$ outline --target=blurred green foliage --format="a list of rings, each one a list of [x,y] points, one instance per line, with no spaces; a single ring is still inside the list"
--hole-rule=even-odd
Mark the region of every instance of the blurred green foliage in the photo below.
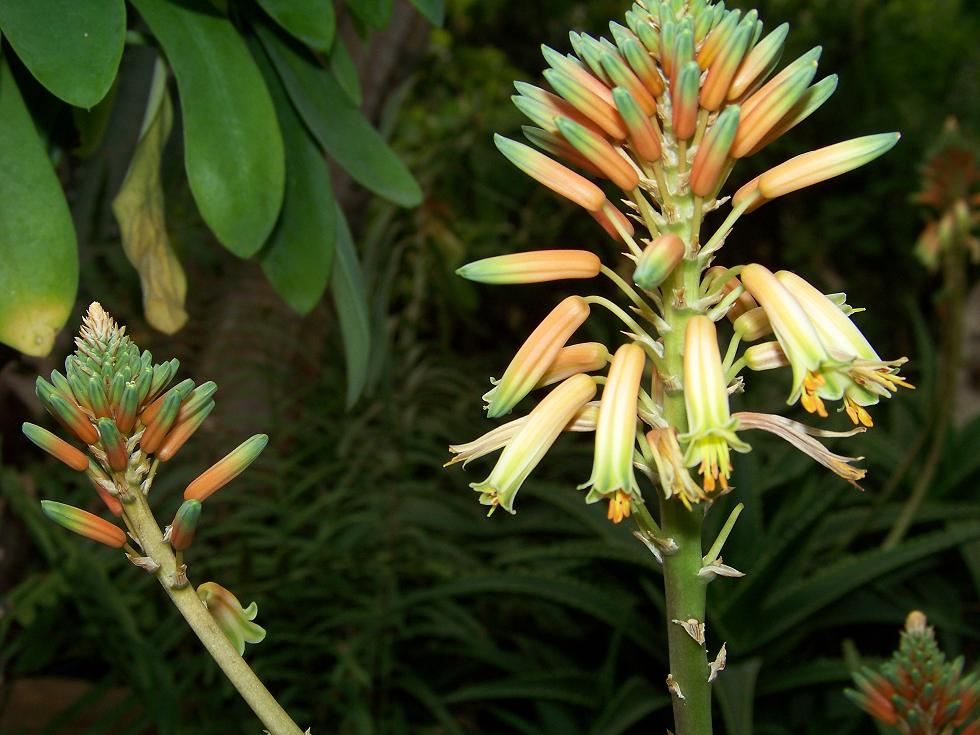
[[[411,212],[374,200],[353,219],[372,328],[366,399],[347,415],[336,321],[320,309],[299,323],[259,297],[232,335],[222,329],[245,279],[231,261],[215,256],[195,264],[190,282],[214,282],[213,292],[190,292],[204,317],[174,347],[194,376],[221,384],[216,427],[155,484],[161,518],[177,508],[179,489],[246,428],[265,429],[274,439],[262,459],[206,515],[189,558],[192,577],[225,579],[242,601],[257,600],[268,638],[245,655],[296,719],[317,733],[499,733],[611,735],[662,731],[669,726],[662,594],[657,565],[645,549],[571,488],[589,474],[589,441],[567,436],[523,491],[518,515],[487,520],[467,484],[481,469],[442,471],[446,443],[473,438],[485,429],[478,397],[486,386],[485,365],[505,366],[514,347],[566,288],[479,288],[452,276],[461,263],[501,252],[552,246],[610,248],[601,230],[508,165],[489,144],[492,131],[514,134],[522,120],[509,101],[512,79],[537,79],[539,42],[565,49],[569,27],[601,33],[620,2],[450,2],[445,28],[431,30],[426,49],[400,87],[389,91],[380,127],[421,185],[426,201]],[[926,151],[951,113],[974,138],[980,121],[980,11],[968,1],[764,0],[757,5],[768,27],[791,22],[786,60],[822,43],[822,70],[840,75],[841,86],[826,107],[735,177],[734,185],[803,150],[871,132],[902,129],[903,143],[872,167],[770,205],[743,219],[728,243],[745,262],[780,260],[832,291],[849,284],[851,302],[869,308],[858,321],[886,354],[909,354],[916,393],[878,408],[875,430],[853,440],[870,471],[863,494],[821,471],[785,445],[751,436],[757,451],[737,459],[734,492],[708,515],[716,530],[736,501],[747,505],[726,548],[724,561],[748,573],[742,580],[716,580],[709,590],[708,650],[727,640],[729,663],[716,688],[719,730],[733,735],[871,733],[874,727],[841,694],[857,655],[885,657],[893,647],[894,630],[911,607],[926,610],[947,653],[980,662],[980,498],[980,418],[949,431],[932,486],[907,539],[887,552],[879,548],[922,468],[918,461],[896,472],[921,445],[941,391],[932,300],[939,286],[911,257],[923,216],[910,202]],[[253,730],[254,720],[144,574],[42,522],[37,494],[85,505],[90,494],[80,481],[48,464],[32,464],[13,438],[5,447],[0,523],[26,552],[0,599],[0,682],[38,676],[80,677],[96,685],[76,710],[114,702],[86,732],[196,733]],[[132,307],[135,282],[108,241],[92,249],[90,292]],[[186,190],[170,195],[174,237],[187,249],[207,239]],[[594,319],[588,337],[615,340],[615,325]],[[68,713],[47,732],[75,732]],[[769,391],[773,411],[785,397],[779,384]]]

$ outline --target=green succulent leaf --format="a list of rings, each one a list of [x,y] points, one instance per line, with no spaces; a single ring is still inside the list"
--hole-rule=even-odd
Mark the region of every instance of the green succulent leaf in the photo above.
[[[0,341],[28,355],[43,356],[50,352],[56,335],[65,323],[74,305],[78,282],[78,258],[75,234],[70,213],[57,177],[8,65],[0,58],[0,254]]]
[[[323,149],[358,182],[383,197],[401,206],[410,207],[418,205],[422,198],[420,187],[404,164],[387,145],[381,136],[351,101],[328,69],[321,65],[310,55],[267,27],[257,25],[258,35],[299,114]]]
[[[324,52],[329,50],[334,41],[336,21],[333,6],[331,0],[258,0],[260,6],[288,33],[312,48]]]
[[[18,56],[39,82],[53,94],[71,105],[88,109],[96,105],[108,92],[115,78],[123,51],[126,28],[126,12],[123,0],[4,0],[0,5],[0,28]]]
[[[355,106],[359,106],[363,101],[362,91],[356,68],[345,44],[341,38],[337,38],[331,49],[329,60],[330,69],[338,83],[348,96]]]
[[[134,4],[160,42],[176,77],[182,111],[186,169],[191,190],[203,218],[224,247],[240,257],[251,257],[261,248],[275,225],[282,203],[285,173],[283,141],[270,95],[242,37],[228,18],[219,15],[204,0],[184,0],[179,4],[162,0],[134,0]]]

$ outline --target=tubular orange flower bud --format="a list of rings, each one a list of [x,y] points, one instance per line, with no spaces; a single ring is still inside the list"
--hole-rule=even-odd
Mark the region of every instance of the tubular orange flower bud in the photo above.
[[[665,90],[664,81],[656,64],[640,42],[632,39],[625,39],[621,44],[620,48],[627,62],[651,94],[655,97],[659,97]]]
[[[754,155],[814,113],[836,90],[839,78],[834,74],[809,87],[795,104],[786,114],[762,139],[748,154],[750,156]]]
[[[823,47],[817,46],[790,63],[755,92],[741,102],[742,112],[743,117],[775,91],[779,89],[785,84],[786,80],[797,73],[802,69],[808,67],[820,59]]]
[[[165,398],[161,408],[146,427],[140,439],[140,448],[148,454],[154,453],[159,447],[165,436],[176,420],[183,398],[180,392],[170,392]]]
[[[593,217],[612,238],[617,241],[624,241],[617,227],[617,226],[625,231],[631,236],[634,234],[634,228],[631,221],[616,208],[608,205],[601,210],[589,212]],[[611,217],[615,219],[615,226]]]
[[[139,392],[136,383],[132,382],[128,382],[124,387],[117,412],[116,421],[118,427],[122,433],[127,435],[131,433],[135,425],[139,404]]]
[[[206,582],[197,587],[197,594],[221,629],[241,656],[244,652],[246,643],[258,643],[265,639],[266,632],[262,627],[253,622],[257,614],[257,604],[253,601],[247,608],[243,608],[237,597],[216,582]]]
[[[580,487],[590,487],[586,502],[595,502],[612,493],[621,490],[627,493],[634,493],[636,486],[632,461],[634,445],[636,438],[638,395],[646,362],[646,356],[642,348],[635,344],[626,344],[619,348],[612,359],[606,383],[602,393],[596,430],[594,461],[590,479]]]
[[[744,212],[749,212],[753,211],[766,203],[768,199],[762,196],[759,190],[759,181],[760,177],[756,177],[745,184],[736,191],[732,198],[732,205],[733,209],[742,207],[748,203]]]
[[[749,310],[734,320],[733,324],[735,332],[745,341],[754,341],[762,337],[772,333],[772,328],[765,311],[762,307],[756,307]]]
[[[677,24],[672,20],[668,20],[662,24],[661,28],[659,44],[660,50],[659,54],[660,62],[666,76],[671,82],[672,87],[675,74],[675,69],[673,65],[677,36]],[[642,34],[640,35],[641,41],[643,40]]]
[[[741,18],[741,10],[732,10],[725,17],[708,35],[697,55],[697,62],[702,69],[707,69],[712,64],[724,45],[734,34]]]
[[[47,395],[47,404],[50,408],[52,415],[67,429],[83,442],[90,445],[96,443],[99,438],[98,432],[76,403],[70,402],[57,393]]]
[[[777,341],[771,341],[748,347],[743,354],[747,367],[754,371],[762,371],[789,366],[790,362]]]
[[[688,29],[679,32],[673,45],[673,49],[671,59],[671,71],[670,78],[672,86],[676,84],[677,79],[681,71],[689,62],[694,60],[694,49],[693,32]],[[699,84],[700,82],[700,67],[698,72]]]
[[[594,176],[603,177],[603,173],[592,163],[563,138],[558,134],[543,129],[524,125],[521,129],[526,139],[547,153],[554,155]],[[557,129],[552,118],[549,122],[556,131]]]
[[[264,434],[255,434],[199,476],[188,485],[183,494],[184,500],[198,500],[203,502],[215,492],[243,472],[259,455],[268,443],[268,436]]]
[[[669,233],[658,237],[648,244],[638,261],[633,277],[634,282],[643,289],[651,290],[657,288],[670,274],[683,259],[685,252],[685,246],[682,240],[675,234]]]
[[[498,149],[515,165],[530,176],[554,191],[590,211],[596,211],[601,209],[606,200],[605,194],[595,184],[528,146],[495,134],[494,141]]]
[[[546,372],[534,387],[541,388],[564,380],[579,373],[588,373],[602,368],[609,362],[609,354],[605,345],[595,342],[586,342],[567,346],[562,348]]]
[[[213,410],[216,402],[210,401],[207,405],[194,414],[182,420],[179,414],[177,421],[164,440],[155,454],[156,459],[165,462],[172,458],[176,453],[196,431]]]
[[[546,61],[552,69],[566,76],[591,93],[608,104],[612,105],[611,89],[582,66],[581,62],[573,57],[565,56],[545,45],[542,45],[542,53]]]
[[[595,77],[608,87],[612,86],[608,77],[602,66],[599,58],[604,49],[599,41],[584,33],[569,32],[569,37],[574,53],[588,68]]]
[[[69,505],[52,501],[45,500],[41,502],[43,514],[59,525],[75,533],[113,548],[122,548],[126,542],[126,535],[122,529],[107,521],[91,513]]]
[[[600,61],[607,72],[613,85],[627,90],[637,102],[646,117],[652,116],[656,111],[656,100],[643,83],[618,54],[607,51],[600,56]]]
[[[208,381],[196,387],[181,405],[174,423],[178,424],[187,420],[208,406],[212,402],[212,398],[217,390],[217,384],[213,381]]]
[[[89,480],[99,497],[110,511],[116,516],[120,516],[122,512],[122,505],[119,499],[110,491],[114,486],[111,479],[96,461],[90,460],[86,474]]]
[[[557,117],[555,122],[560,132],[566,140],[599,169],[608,178],[623,191],[630,192],[639,185],[639,176],[631,163],[611,146],[604,137],[598,136],[567,118]]]
[[[144,409],[139,418],[141,422],[144,426],[148,426],[154,421],[168,398],[173,395],[179,395],[181,400],[185,399],[193,390],[195,386],[194,381],[190,379],[186,379],[173,387],[164,394],[155,399]]]
[[[784,81],[770,92],[759,103],[749,106],[753,99],[748,99],[742,109],[741,119],[731,151],[733,157],[742,158],[748,155],[754,148],[779,122],[797,102],[805,92],[816,73],[818,63],[814,61],[801,67],[793,74],[786,77]],[[756,95],[763,94],[761,89]]]
[[[105,452],[110,468],[114,471],[119,472],[126,469],[129,457],[125,440],[120,433],[114,421],[109,418],[100,418],[97,423],[100,441]]]
[[[518,432],[507,445],[487,479],[470,485],[474,490],[481,493],[480,503],[491,506],[491,512],[498,506],[511,513],[516,494],[530,473],[534,469],[563,430],[588,401],[595,395],[596,387],[594,380],[588,376],[579,374],[565,380],[542,400],[531,412]]]
[[[77,471],[83,471],[88,468],[89,462],[87,455],[47,430],[34,424],[25,422],[22,426],[23,433],[36,445],[66,465]]]
[[[736,105],[729,105],[718,117],[700,144],[691,170],[690,181],[691,190],[696,196],[703,197],[710,196],[718,186],[722,170],[729,158],[729,154],[739,124],[740,108]]]
[[[652,162],[659,160],[662,154],[659,134],[649,116],[643,113],[641,108],[629,91],[618,86],[612,91],[617,108],[628,128],[629,142],[635,153],[641,158],[647,161]]]
[[[575,108],[594,122],[607,134],[612,137],[622,141],[626,136],[626,128],[611,102],[611,93],[609,102],[567,75],[552,69],[548,69],[543,72],[545,78],[555,91]]]
[[[183,551],[190,547],[195,537],[196,529],[202,510],[202,503],[197,500],[185,500],[178,509],[170,527],[169,541],[174,550]]]
[[[103,379],[101,377],[91,377],[88,382],[88,398],[91,409],[97,418],[112,416],[108,398],[106,394]]]
[[[672,123],[674,135],[679,140],[686,140],[693,136],[696,128],[698,105],[698,92],[700,81],[701,70],[696,62],[691,61],[678,71],[676,86],[671,91],[673,108]]]
[[[892,148],[901,137],[899,133],[886,133],[857,138],[799,155],[759,176],[759,191],[768,200],[829,179],[869,163]]]
[[[751,50],[739,67],[728,91],[728,99],[733,100],[737,99],[747,92],[756,81],[764,78],[777,63],[782,53],[785,40],[788,34],[789,24],[783,23],[771,32]]]
[[[754,30],[752,26],[746,24],[738,27],[729,40],[725,42],[708,69],[707,76],[700,93],[700,107],[713,112],[718,110],[726,100],[730,87],[751,40]]]
[[[557,305],[532,333],[515,355],[499,381],[492,381],[495,386],[482,397],[487,402],[488,417],[494,418],[507,414],[534,386],[548,370],[569,338],[586,320],[590,311],[588,303],[580,296],[570,296]]]
[[[524,82],[515,82],[515,88],[520,92],[520,96],[515,96],[511,98],[515,105],[520,110],[543,129],[553,134],[558,131],[553,121],[556,116],[563,116],[569,118],[598,134],[604,134],[603,129],[561,97],[552,93]]]
[[[472,281],[490,284],[523,284],[568,279],[592,278],[599,274],[601,262],[596,254],[582,250],[541,250],[491,257],[469,263],[456,270],[457,275]]]

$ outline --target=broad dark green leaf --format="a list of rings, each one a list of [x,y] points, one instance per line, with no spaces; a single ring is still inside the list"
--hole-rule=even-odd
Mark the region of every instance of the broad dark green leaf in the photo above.
[[[346,398],[348,407],[354,404],[363,390],[366,382],[370,355],[370,332],[369,309],[363,275],[355,246],[345,217],[339,205],[335,205],[337,226],[336,237],[336,260],[331,279],[332,295],[337,311],[344,342],[348,381]]]
[[[284,201],[279,220],[260,258],[261,267],[275,290],[292,309],[301,314],[307,314],[318,303],[326,288],[332,266],[337,228],[336,214],[337,208],[332,191],[329,168],[321,151],[299,119],[262,49],[255,47],[255,59],[265,79],[276,108],[285,146],[286,162],[286,180]]]
[[[358,18],[366,24],[378,30],[383,29],[388,23],[391,17],[393,5],[392,0],[347,0],[347,4]]]
[[[320,65],[306,52],[265,26],[256,25],[257,32],[298,112],[324,150],[357,181],[378,194],[401,206],[411,207],[421,203],[422,195],[419,186],[406,167],[349,99],[328,69]]]
[[[0,28],[18,56],[40,83],[56,96],[72,105],[89,109],[97,104],[108,92],[116,75],[123,50],[126,30],[126,14],[124,0],[3,0],[0,4]]]
[[[444,0],[411,0],[412,4],[416,7],[429,22],[437,26],[442,26],[444,21],[445,13],[445,4]]]
[[[354,104],[358,107],[362,102],[362,92],[356,68],[345,44],[339,36],[331,48],[329,60],[330,69],[336,80]]]
[[[291,35],[312,48],[324,52],[329,50],[334,40],[336,22],[332,0],[258,0],[260,6],[284,29]]]
[[[222,244],[239,257],[250,257],[260,249],[275,225],[282,204],[285,172],[283,143],[272,102],[261,75],[242,38],[230,21],[202,0],[182,0],[178,3],[161,0],[132,0],[160,42],[177,79],[184,131],[185,164],[192,194],[204,219]]]
[[[0,341],[26,354],[42,357],[50,352],[56,334],[62,328],[73,308],[78,282],[78,258],[75,234],[69,210],[59,183],[45,149],[8,66],[0,56],[0,255]]]

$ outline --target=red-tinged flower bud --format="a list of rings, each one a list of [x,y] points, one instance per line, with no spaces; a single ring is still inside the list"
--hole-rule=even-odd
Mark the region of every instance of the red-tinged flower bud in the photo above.
[[[690,179],[691,190],[697,197],[710,197],[718,187],[722,171],[729,159],[729,154],[739,125],[740,109],[738,105],[729,105],[716,119],[700,144],[691,170]]]
[[[162,406],[150,423],[146,426],[140,440],[140,447],[146,454],[152,454],[159,448],[166,434],[175,422],[183,399],[180,392],[170,392],[165,398]]]
[[[571,164],[594,176],[603,177],[602,172],[563,138],[558,134],[543,129],[524,125],[522,129],[526,139],[542,150]],[[558,130],[551,119],[551,124]]]
[[[763,79],[778,62],[783,50],[784,43],[789,31],[789,23],[783,23],[771,32],[751,50],[739,67],[729,88],[728,99],[733,100],[737,99],[747,92],[758,80]]]
[[[632,192],[639,185],[639,176],[633,165],[610,145],[605,138],[596,135],[585,128],[566,118],[559,117],[554,120],[562,136],[577,150],[591,162],[614,184],[625,192]]]
[[[665,91],[665,84],[656,63],[641,43],[633,39],[625,39],[620,47],[624,57],[636,75],[654,97],[659,97]]]
[[[111,479],[96,461],[90,460],[86,474],[97,494],[109,510],[116,516],[120,516],[122,512],[122,505],[120,501],[112,491],[111,493],[109,488],[116,489]]]
[[[643,289],[651,290],[660,286],[683,259],[685,252],[685,246],[682,240],[675,234],[666,234],[656,238],[645,248],[638,261],[633,277],[634,282]]]
[[[595,342],[588,342],[563,347],[547,371],[536,384],[534,388],[541,388],[564,380],[574,375],[596,371],[604,367],[609,362],[609,354],[605,345]]]
[[[671,91],[673,107],[672,125],[675,137],[679,140],[687,140],[693,136],[696,128],[698,107],[698,93],[700,81],[701,70],[696,62],[690,61],[678,72],[676,85]]]
[[[456,271],[457,275],[476,282],[491,284],[524,284],[569,279],[593,278],[600,272],[601,260],[592,252],[581,250],[541,250],[492,257],[483,259],[464,265]]]
[[[748,154],[750,156],[754,155],[806,119],[824,104],[836,90],[838,82],[838,75],[830,75],[819,82],[809,87],[800,98],[786,114],[762,139]]]
[[[72,506],[52,501],[41,501],[42,510],[45,516],[70,531],[113,548],[122,548],[126,542],[126,535],[122,529],[107,521],[93,514]]]
[[[136,381],[139,393],[139,402],[140,406],[144,406],[149,398],[150,391],[152,387],[154,371],[153,366],[143,366],[138,378]]]
[[[818,63],[814,61],[801,67],[776,87],[762,100],[748,109],[747,108],[752,99],[747,100],[742,109],[740,124],[731,151],[733,157],[740,158],[747,156],[793,107],[805,92],[816,73]]]
[[[162,462],[168,461],[186,442],[196,431],[213,410],[216,402],[212,401],[199,411],[183,420],[178,416],[178,420],[156,452],[155,457]]]
[[[660,50],[659,55],[661,65],[667,78],[673,80],[675,70],[673,64],[675,47],[677,38],[677,24],[672,20],[668,20],[662,24],[660,33],[659,46]],[[641,35],[641,42],[644,37]]]
[[[707,69],[712,64],[724,45],[734,34],[741,18],[741,10],[732,10],[724,18],[709,34],[698,52],[696,60],[702,69]]]
[[[741,25],[726,43],[718,53],[708,70],[706,79],[700,93],[700,104],[702,108],[713,112],[718,110],[725,102],[731,85],[740,64],[748,48],[754,30],[753,26]]]
[[[660,136],[651,118],[643,112],[639,104],[628,90],[618,87],[612,91],[617,108],[628,128],[630,145],[636,155],[645,160],[651,162],[659,160],[662,154]]]
[[[590,211],[600,210],[606,201],[605,194],[595,184],[528,146],[495,134],[494,141],[498,149],[515,165],[530,176],[562,196]]]
[[[118,429],[125,435],[129,435],[132,431],[135,425],[138,413],[139,405],[139,390],[137,384],[131,381],[126,384],[121,397],[116,415],[116,421]]]
[[[140,415],[139,420],[144,426],[148,426],[154,421],[168,398],[173,395],[179,395],[182,400],[191,394],[195,386],[194,381],[190,379],[186,379],[173,387],[164,394],[158,397],[144,409]]]
[[[202,506],[201,502],[197,500],[185,500],[178,509],[171,525],[169,539],[171,545],[175,551],[183,551],[190,547],[194,539],[197,525],[201,514]]]
[[[593,217],[607,233],[614,240],[622,242],[623,240],[620,230],[626,232],[631,238],[634,233],[634,228],[631,221],[617,209],[608,204],[601,210],[589,212]]]
[[[656,102],[654,97],[639,78],[619,55],[620,54],[607,51],[600,56],[601,63],[606,70],[614,86],[622,88],[628,91],[636,101],[646,117],[652,116],[656,111]],[[614,102],[615,104],[615,95],[613,91]],[[617,110],[620,105],[616,104]]]
[[[678,76],[688,62],[693,61],[694,57],[694,44],[692,31],[688,30],[679,32],[673,45],[671,60],[671,67],[670,80],[672,86],[676,85]],[[700,84],[700,69],[699,67],[698,75]]]
[[[589,118],[611,137],[620,140],[625,139],[626,135],[625,126],[612,104],[610,91],[610,103],[576,80],[565,74],[552,69],[546,69],[543,74],[545,78],[555,91],[581,113]]]
[[[108,393],[110,406],[113,414],[118,413],[126,383],[128,378],[126,376],[131,372],[127,367],[125,370],[115,373],[111,380],[110,387]]]
[[[22,426],[23,433],[36,445],[60,461],[77,471],[83,471],[88,467],[89,461],[87,455],[50,432],[43,428],[34,424],[25,422]]]
[[[109,418],[100,418],[97,423],[100,441],[106,454],[109,465],[112,470],[118,472],[125,470],[127,466],[129,457],[126,446],[126,441],[119,431],[114,421]]]
[[[590,72],[574,57],[565,56],[545,45],[542,45],[542,53],[546,61],[552,69],[566,76],[585,89],[608,104],[612,105],[611,91],[608,86]]]
[[[52,413],[59,422],[84,443],[91,445],[98,441],[99,435],[87,417],[76,403],[68,401],[59,394],[48,394],[47,400]]]
[[[268,442],[268,436],[264,434],[258,434],[251,437],[191,482],[185,490],[183,496],[185,500],[196,500],[203,501],[240,474],[257,458]]]
[[[91,377],[88,382],[88,396],[91,409],[97,418],[107,417],[111,416],[111,410],[102,377]]]

